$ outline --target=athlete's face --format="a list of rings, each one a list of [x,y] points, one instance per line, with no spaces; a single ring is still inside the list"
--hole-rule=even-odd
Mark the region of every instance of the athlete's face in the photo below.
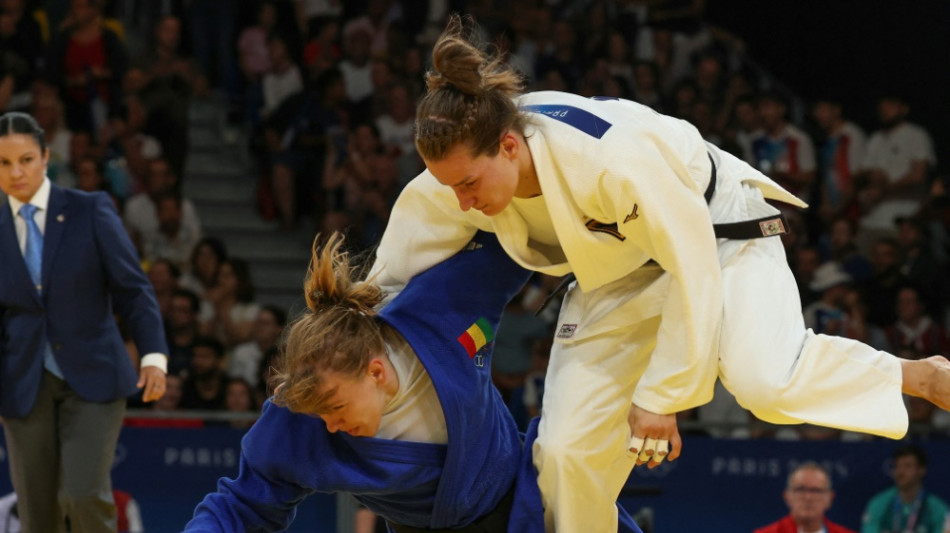
[[[427,167],[440,183],[453,189],[458,199],[460,208],[464,211],[474,208],[489,216],[497,215],[508,205],[516,194],[519,183],[518,150],[523,148],[519,140],[507,133],[501,142],[501,148],[495,156],[481,155],[473,158],[468,147],[462,143],[457,144],[445,157],[439,160],[425,160]]]
[[[337,372],[329,371],[324,374],[324,391],[333,391],[326,404],[326,408],[316,414],[323,420],[331,433],[342,431],[354,436],[371,437],[375,435],[379,427],[384,409],[390,398],[387,385],[395,377],[390,366],[386,366],[381,358],[373,358],[365,371],[356,376],[345,375]]]

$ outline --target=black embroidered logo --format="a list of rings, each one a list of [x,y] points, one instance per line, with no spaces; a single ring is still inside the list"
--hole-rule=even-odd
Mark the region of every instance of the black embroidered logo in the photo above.
[[[636,220],[639,216],[638,211],[638,205],[635,203],[632,210],[629,215],[625,216],[624,223],[626,223],[632,220]]]
[[[625,241],[626,237],[618,231],[616,223],[606,224],[593,219],[591,219],[585,223],[586,228],[593,232],[600,232],[605,233],[614,237],[621,241]]]

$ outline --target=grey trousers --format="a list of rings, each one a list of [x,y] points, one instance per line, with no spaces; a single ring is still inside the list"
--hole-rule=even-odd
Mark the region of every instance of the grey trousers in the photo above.
[[[4,419],[4,428],[10,459],[11,480],[18,498],[18,510],[23,533],[60,533],[65,531],[65,521],[68,516],[71,533],[115,533],[117,524],[110,474],[126,404],[125,398],[103,404],[87,402],[78,396],[66,382],[44,371],[35,405],[26,417]]]

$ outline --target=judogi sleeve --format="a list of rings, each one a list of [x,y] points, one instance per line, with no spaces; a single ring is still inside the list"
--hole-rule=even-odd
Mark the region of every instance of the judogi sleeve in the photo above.
[[[703,194],[683,162],[661,150],[659,145],[646,139],[636,145],[635,172],[630,172],[630,158],[622,164],[610,164],[600,179],[599,200],[608,220],[617,220],[618,229],[661,266],[671,277],[669,293],[663,305],[661,323],[655,348],[651,360],[634,393],[633,402],[643,409],[660,414],[669,414],[704,404],[712,398],[718,367],[718,343],[723,304],[721,270],[711,218]],[[629,216],[635,204],[637,217]]]
[[[377,250],[370,276],[376,276],[375,281],[387,293],[398,292],[415,275],[452,256],[470,241],[478,229],[492,230],[487,226],[479,228],[471,216],[462,211],[451,188],[441,185],[428,171],[424,171],[406,186],[395,203],[386,229]]]
[[[306,424],[286,410],[266,402],[260,417],[242,439],[238,476],[231,478],[223,477],[218,482],[217,491],[209,494],[197,505],[192,520],[184,527],[186,532],[282,531],[289,527],[295,516],[297,505],[317,489],[315,473],[322,472],[323,463],[315,463],[313,458],[331,457],[319,440],[311,436],[325,430]]]
[[[249,463],[246,456],[242,453],[239,474],[235,479],[223,478],[219,480],[217,492],[211,493],[196,507],[193,518],[185,527],[184,532],[216,532],[227,533],[237,531],[283,531],[289,526],[295,515],[296,506],[312,492],[298,485],[270,478]]]

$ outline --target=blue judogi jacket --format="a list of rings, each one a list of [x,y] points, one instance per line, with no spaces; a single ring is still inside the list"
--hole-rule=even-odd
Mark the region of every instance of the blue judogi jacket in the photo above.
[[[484,335],[485,345],[467,343],[460,339],[481,320],[495,330],[507,301],[520,290],[530,274],[508,258],[493,235],[481,233],[460,253],[414,278],[379,316],[406,338],[431,377],[444,412],[449,442],[444,445],[355,437],[342,432],[330,433],[321,419],[295,413],[267,402],[260,418],[243,439],[239,475],[234,479],[221,478],[216,492],[209,495],[199,504],[185,531],[272,531],[286,528],[293,519],[296,505],[312,492],[347,492],[378,514],[395,523],[424,528],[448,528],[466,525],[495,508],[513,486],[522,466],[522,440],[512,416],[491,381],[491,335]],[[528,498],[538,498],[534,509],[541,510],[534,472],[529,480],[535,491],[526,493]],[[536,514],[538,529],[544,531],[540,515]]]
[[[448,444],[442,445],[350,436],[344,432],[330,433],[321,419],[293,413],[268,401],[261,416],[242,441],[240,469],[236,479],[221,478],[217,491],[205,497],[184,530],[191,532],[275,531],[285,529],[294,518],[296,506],[312,492],[346,492],[392,523],[431,529],[464,527],[494,509],[510,490],[514,495],[508,533],[544,533],[543,510],[530,448],[537,434],[537,420],[533,420],[526,436],[520,435],[514,420],[492,382],[490,373],[493,342],[487,336],[472,343],[464,334],[481,322],[496,331],[504,306],[521,288],[530,274],[508,258],[493,234],[481,232],[459,253],[413,278],[403,291],[379,315],[405,337],[430,375],[441,404],[447,426]],[[643,533],[621,507],[619,533]]]

